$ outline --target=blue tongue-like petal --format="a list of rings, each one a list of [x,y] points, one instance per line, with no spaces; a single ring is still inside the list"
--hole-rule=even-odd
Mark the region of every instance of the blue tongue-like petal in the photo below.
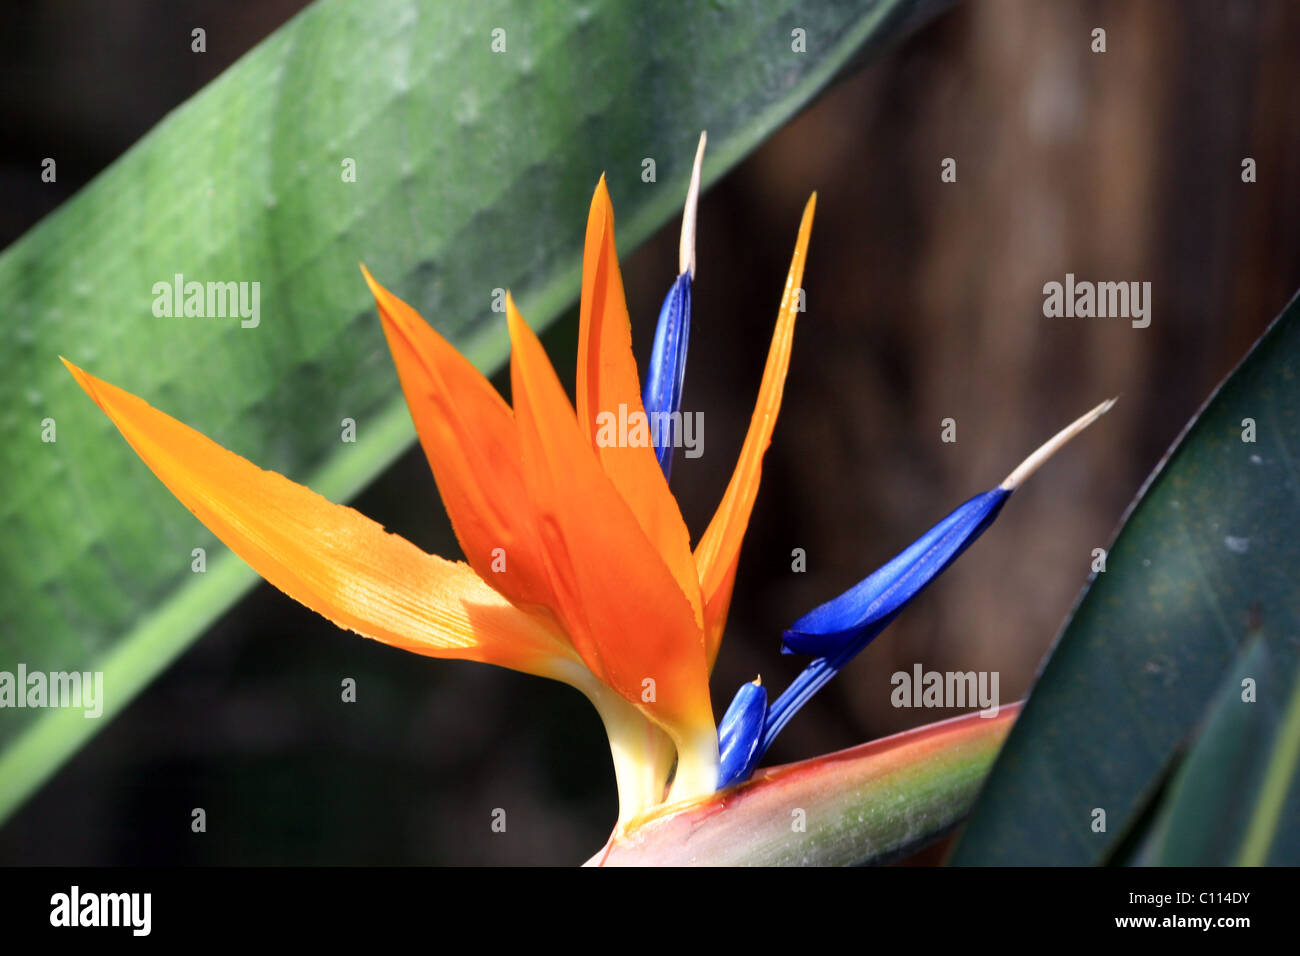
[[[782,653],[829,657],[841,652],[848,643],[867,643],[916,595],[955,560],[994,520],[1011,492],[997,488],[972,498],[958,507],[895,557],[852,588],[803,616],[782,634]]]
[[[691,291],[696,268],[695,239],[698,202],[701,187],[702,165],[707,136],[702,132],[698,143],[684,207],[679,252],[679,275],[671,287],[660,310],[653,347],[643,389],[643,405],[648,417],[657,458],[665,477],[669,479],[678,430],[681,426],[680,412],[691,321]]]
[[[898,555],[848,591],[799,618],[783,635],[783,652],[811,655],[815,657],[769,708],[763,733],[751,769],[796,712],[891,622],[921,590],[951,564],[996,518],[1009,495],[1064,445],[1113,406],[1115,398],[1102,403],[1056,434],[1025,459],[997,488],[970,499],[944,518]]]
[[[680,426],[679,418],[690,331],[691,307],[691,274],[684,271],[674,282],[661,307],[643,393],[643,404],[648,417],[657,457],[666,478],[670,475],[677,430]]]

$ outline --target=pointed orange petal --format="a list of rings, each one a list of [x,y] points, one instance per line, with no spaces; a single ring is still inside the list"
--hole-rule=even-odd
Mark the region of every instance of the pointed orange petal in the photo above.
[[[534,530],[534,522],[522,475],[518,438],[511,410],[483,374],[419,316],[413,308],[380,285],[363,265],[362,271],[375,299],[403,391],[421,442],[455,532],[470,566],[499,592],[519,604],[532,607],[547,605],[552,601]]]
[[[805,207],[756,404],[737,464],[718,509],[696,548],[695,556],[704,604],[706,644],[710,670],[716,657],[727,617],[740,549],[760,483],[762,458],[768,446],[779,411],[790,357],[794,327],[799,308],[799,297],[816,201],[815,192]]]
[[[562,639],[501,597],[467,566],[430,555],[356,511],[334,503],[279,474],[261,469],[127,392],[63,362],[163,484],[222,541],[274,586],[339,626],[394,646],[429,656],[476,660],[549,676],[550,662],[575,656]]]
[[[507,315],[512,344],[511,373],[514,406],[524,464],[557,599],[557,611],[576,648],[594,674],[662,726],[678,742],[712,724],[702,635],[687,600],[600,464],[577,423],[574,412],[543,348],[507,295]]]
[[[679,508],[660,467],[651,442],[632,343],[630,321],[616,252],[613,209],[603,175],[590,205],[585,241],[576,386],[578,418],[603,468],[632,511],[689,602],[697,621],[703,621],[698,576],[691,553],[689,534]],[[620,422],[627,422],[627,444],[619,444]]]

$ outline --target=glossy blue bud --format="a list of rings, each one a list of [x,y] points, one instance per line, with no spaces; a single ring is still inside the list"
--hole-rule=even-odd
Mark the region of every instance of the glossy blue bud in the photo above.
[[[741,686],[720,722],[718,730],[720,754],[718,789],[748,780],[761,754],[759,747],[762,739],[768,710],[768,697],[766,688],[756,681]]]

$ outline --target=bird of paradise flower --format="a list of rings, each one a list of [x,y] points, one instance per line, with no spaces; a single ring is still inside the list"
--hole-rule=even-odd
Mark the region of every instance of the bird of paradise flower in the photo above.
[[[816,200],[813,193],[803,212],[754,412],[734,472],[713,518],[694,548],[669,484],[673,436],[669,429],[652,443],[600,439],[602,418],[623,407],[630,418],[679,411],[690,327],[695,218],[704,141],[701,136],[683,220],[680,273],[662,307],[644,393],[631,347],[631,327],[615,247],[613,210],[603,175],[590,205],[584,243],[575,403],[571,403],[537,337],[506,294],[513,405],[507,404],[478,370],[408,305],[379,284],[363,265],[410,412],[466,563],[430,555],[356,511],[251,463],[133,395],[62,360],[156,476],[203,524],[270,583],[344,629],[422,655],[485,662],[569,683],[593,702],[609,738],[619,797],[616,835],[661,810],[744,781],[790,717],[991,523],[1012,491],[1052,453],[1111,406],[1104,402],[1046,443],[996,488],[961,505],[885,566],[784,631],[783,650],[815,658],[771,706],[761,681],[743,685],[716,727],[708,683],[725,627],[742,543],[760,484],[761,464],[775,426],[789,363]]]

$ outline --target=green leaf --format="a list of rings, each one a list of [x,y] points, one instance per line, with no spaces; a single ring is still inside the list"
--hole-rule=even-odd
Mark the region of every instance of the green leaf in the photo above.
[[[758,772],[751,781],[645,822],[616,837],[590,862],[605,865],[852,865],[887,862],[901,858],[946,833],[965,816],[1021,705],[1010,705],[991,718],[971,714],[925,726],[839,752]]]
[[[1259,686],[1275,699],[1290,692],[1278,675],[1294,675],[1300,655],[1300,596],[1293,575],[1300,562],[1300,406],[1300,302],[1294,298],[1194,420],[1139,496],[1107,557],[1106,572],[1097,575],[1066,626],[978,802],[952,861],[970,864],[1089,864],[1110,860],[1165,781],[1189,735],[1220,695],[1245,645],[1256,634],[1270,665]],[[1294,777],[1295,715],[1277,724],[1279,755],[1251,802],[1203,824],[1226,832],[1240,829],[1268,800],[1275,809]],[[1300,815],[1268,812],[1247,856],[1259,860],[1264,845],[1289,846],[1285,861],[1295,864]],[[1093,831],[1095,810],[1105,810],[1105,832]]]
[[[1300,792],[1296,782],[1300,750],[1300,671],[1276,668],[1267,643],[1259,636],[1248,642],[1211,705],[1205,725],[1179,769],[1147,847],[1138,862],[1158,865],[1203,866],[1282,864],[1296,860],[1300,828],[1284,826],[1285,819],[1295,819]]]
[[[0,500],[0,669],[104,671],[104,718],[86,719],[79,710],[5,710],[0,725],[0,820],[257,580],[250,570],[226,552],[150,475],[58,363],[59,354],[142,397],[243,455],[338,500],[352,496],[412,442],[414,435],[357,262],[415,305],[481,368],[493,371],[507,354],[503,321],[491,309],[495,289],[512,288],[530,321],[544,326],[576,297],[585,210],[598,175],[606,171],[618,212],[624,253],[679,212],[699,130],[711,133],[704,179],[712,182],[784,122],[856,54],[877,48],[940,6],[923,0],[877,2],[734,0],[673,10],[613,0],[558,7],[517,0],[470,4],[322,0],[284,26],[159,126],[77,196],[0,257],[0,473],[5,483]],[[259,320],[155,316],[155,287],[179,274],[187,281],[259,283]],[[342,419],[356,421],[356,444],[340,442]],[[791,51],[791,30],[806,30],[806,54]],[[206,572],[191,572],[194,548],[207,551]],[[654,182],[641,179],[647,158],[656,163]]]

